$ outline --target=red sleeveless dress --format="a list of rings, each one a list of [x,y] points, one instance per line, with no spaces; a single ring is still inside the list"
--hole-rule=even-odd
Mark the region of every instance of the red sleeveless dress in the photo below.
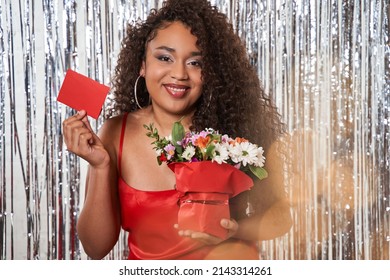
[[[178,192],[175,190],[151,191],[146,191],[134,189],[125,182],[121,176],[121,162],[127,114],[125,113],[122,126],[118,156],[119,181],[118,183],[121,208],[121,218],[122,228],[129,232],[128,238],[129,254],[128,259],[203,259],[207,258],[216,246],[206,246],[202,242],[189,238],[179,236],[177,230],[173,226],[177,221],[177,217],[179,208],[178,203]],[[245,257],[243,259],[250,259]]]

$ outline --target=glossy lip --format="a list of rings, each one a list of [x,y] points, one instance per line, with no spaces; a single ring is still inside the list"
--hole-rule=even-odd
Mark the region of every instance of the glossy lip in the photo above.
[[[189,91],[190,87],[184,85],[170,84],[164,84],[164,86],[167,91],[172,97],[176,98],[180,98],[182,97]]]

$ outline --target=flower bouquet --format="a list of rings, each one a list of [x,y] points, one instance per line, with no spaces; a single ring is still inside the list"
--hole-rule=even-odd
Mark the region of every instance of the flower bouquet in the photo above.
[[[229,205],[229,198],[233,197],[244,191],[249,190],[253,185],[253,179],[247,174],[251,174],[260,179],[267,178],[267,171],[263,168],[265,159],[263,149],[243,138],[232,138],[227,135],[223,135],[211,128],[206,129],[200,132],[185,132],[183,125],[179,121],[174,123],[171,136],[161,137],[153,124],[143,126],[148,130],[147,136],[154,139],[153,144],[157,154],[157,160],[159,164],[166,163],[175,174],[176,178],[176,189],[180,193],[178,219],[179,228],[209,233],[223,239],[227,238],[227,230],[220,225],[221,218],[230,218]]]

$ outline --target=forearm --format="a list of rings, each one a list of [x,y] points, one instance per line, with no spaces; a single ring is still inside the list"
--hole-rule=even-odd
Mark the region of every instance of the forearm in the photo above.
[[[99,169],[89,168],[88,173],[86,187],[86,196],[83,208],[80,214],[77,227],[79,237],[87,254],[92,258],[96,259],[100,259],[107,255],[116,243],[120,232],[120,213],[118,197],[115,190],[116,182],[111,179],[113,176],[109,169]]]

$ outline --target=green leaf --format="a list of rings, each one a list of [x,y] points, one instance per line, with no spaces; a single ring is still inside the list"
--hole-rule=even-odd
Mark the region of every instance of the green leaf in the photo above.
[[[206,152],[206,156],[210,159],[212,158],[214,153],[215,147],[215,145],[209,145],[208,147],[207,145]]]
[[[253,166],[249,166],[250,169],[253,174],[260,179],[260,180],[268,177],[268,173],[264,168],[260,167]]]
[[[185,135],[185,131],[183,126],[180,121],[178,121],[173,124],[172,133],[172,139],[174,143],[175,144],[183,139]]]
[[[152,122],[150,125],[149,123],[149,126],[145,124],[143,125],[146,130],[147,128],[148,132],[146,134],[148,137],[156,139],[156,140],[153,144],[160,140],[158,133],[158,130],[155,128],[154,127]]]
[[[185,135],[185,131],[184,127],[181,123],[181,119],[173,124],[172,133],[172,140],[174,147],[175,145],[176,151],[177,153],[181,154],[183,150],[181,145],[178,144],[178,142],[182,141]]]

